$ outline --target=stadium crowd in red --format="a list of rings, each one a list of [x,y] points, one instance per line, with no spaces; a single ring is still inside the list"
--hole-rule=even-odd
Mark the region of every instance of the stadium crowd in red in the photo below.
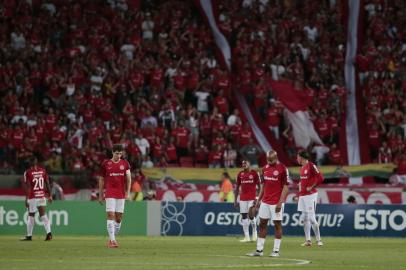
[[[252,136],[248,126],[237,129],[227,125],[227,120],[238,118],[234,113],[225,95],[229,87],[229,77],[220,67],[210,49],[214,47],[210,30],[201,22],[193,4],[188,1],[174,1],[136,7],[123,5],[123,1],[99,1],[84,2],[80,1],[32,1],[31,5],[24,1],[8,1],[1,4],[0,53],[1,64],[0,68],[1,116],[0,142],[1,168],[2,172],[23,171],[29,156],[39,155],[51,172],[80,171],[87,169],[95,172],[113,143],[123,143],[126,147],[127,156],[133,166],[164,166],[180,162],[190,166],[195,162],[204,166],[216,167],[223,166],[223,159],[228,167],[234,165],[238,154],[234,149],[248,143],[248,138]]]
[[[401,164],[406,161],[405,151],[406,147],[406,53],[406,31],[404,27],[405,23],[406,8],[402,1],[365,1],[365,26],[366,30],[363,42],[364,46],[355,60],[359,71],[359,81],[362,88],[364,98],[369,144],[374,162],[384,163],[393,162]]]
[[[311,118],[320,137],[327,147],[317,154],[316,147],[310,145],[309,150],[314,153],[319,164],[342,164],[342,159],[338,144],[338,126],[342,112],[345,106],[346,89],[344,88],[343,67],[345,56],[345,33],[341,23],[342,16],[340,8],[336,5],[328,6],[328,2],[282,1],[271,2],[267,1],[242,1],[242,9],[238,2],[229,0],[222,8],[220,17],[222,29],[226,34],[233,45],[234,72],[241,82],[240,91],[246,94],[250,103],[256,108],[256,112],[266,121],[268,126],[279,141],[285,145],[285,149],[293,161],[297,150],[289,125],[285,121],[283,114],[284,107],[274,94],[268,82],[286,80],[292,81],[296,89],[304,91],[309,98]]]
[[[248,124],[242,124],[238,113],[229,102],[230,79],[216,60],[213,51],[214,45],[211,32],[201,20],[197,10],[191,1],[165,1],[152,5],[147,1],[142,5],[136,1],[59,1],[15,1],[0,3],[0,96],[1,100],[0,143],[1,171],[5,173],[24,170],[28,157],[38,153],[51,172],[80,171],[87,169],[95,172],[113,143],[125,143],[129,161],[134,166],[195,166],[210,167],[235,166],[247,145],[256,145],[250,140],[252,132]],[[336,148],[338,124],[345,94],[342,71],[344,58],[345,35],[340,25],[342,15],[337,7],[319,6],[309,1],[299,8],[266,1],[224,1],[219,19],[222,30],[232,42],[235,72],[240,78],[242,92],[247,93],[252,89],[254,94],[249,98],[270,126],[282,127],[278,133],[291,155],[296,151],[289,128],[284,126],[281,103],[272,96],[272,90],[266,86],[264,77],[295,80],[313,99],[312,116],[319,134],[330,149],[330,159],[321,162],[340,163],[340,151]]]
[[[241,2],[231,0],[221,6],[219,20],[221,29],[228,38],[233,48],[233,65],[236,75],[241,83],[240,91],[248,96],[248,99],[273,132],[276,138],[283,142],[288,153],[293,159],[297,150],[291,134],[291,128],[287,125],[283,115],[283,106],[266,83],[270,80],[288,80],[293,82],[296,88],[305,91],[311,101],[309,110],[316,130],[326,147],[315,145],[309,147],[319,164],[342,164],[342,157],[340,152],[338,136],[340,119],[345,109],[346,92],[344,80],[344,69],[346,38],[344,15],[340,1],[313,2],[309,1],[261,1],[245,0]],[[365,1],[366,24],[363,29],[366,33],[366,44],[357,58],[357,67],[363,81],[364,93],[367,103],[367,114],[372,162],[387,163],[396,159],[401,160],[405,145],[406,124],[405,101],[406,80],[405,75],[405,32],[402,27],[405,16],[405,8],[400,1]],[[397,21],[393,18],[404,18]]]

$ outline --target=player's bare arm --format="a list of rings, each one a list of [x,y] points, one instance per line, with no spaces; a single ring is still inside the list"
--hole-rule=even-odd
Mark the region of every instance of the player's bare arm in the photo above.
[[[128,169],[126,172],[126,181],[127,185],[126,194],[126,198],[127,200],[131,200],[131,196],[130,192],[131,188],[131,171]]]
[[[240,185],[238,181],[237,180],[236,185],[234,192],[235,198],[234,202],[234,206],[236,209],[238,205],[237,200],[239,193]]]
[[[255,205],[258,210],[260,205],[260,204],[262,200],[264,189],[264,184],[261,184],[260,187],[260,191],[258,196],[258,200],[257,200]]]
[[[99,189],[98,200],[100,204],[103,204],[103,195],[104,183],[104,179],[101,175],[99,178],[98,185],[99,183]]]
[[[287,184],[283,187],[282,191],[279,201],[276,206],[275,210],[277,213],[281,211],[282,203],[284,203],[286,199],[287,193],[288,195],[289,188]]]
[[[48,178],[45,182],[46,190],[47,188],[48,198],[48,202],[51,203],[52,203],[53,199],[52,198],[52,193],[50,184]]]
[[[25,206],[28,208],[29,205],[28,204],[29,193],[31,188],[30,185],[29,181],[26,181],[25,176],[24,174],[24,179],[23,188],[25,192],[26,197],[25,202]]]

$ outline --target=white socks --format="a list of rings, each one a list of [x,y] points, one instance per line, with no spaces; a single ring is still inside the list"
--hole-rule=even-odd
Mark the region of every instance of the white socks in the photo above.
[[[33,229],[35,221],[33,216],[28,216],[27,225],[27,236],[32,236]]]
[[[249,219],[242,219],[242,224],[244,235],[245,238],[249,239]]]
[[[310,215],[309,215],[312,228],[315,235],[317,241],[320,241],[321,239],[320,234],[319,225],[315,217],[314,213],[310,213]]]
[[[275,237],[274,242],[274,246],[273,251],[275,252],[279,252],[281,241],[281,239],[276,239]]]
[[[113,220],[107,220],[107,231],[111,242],[112,241],[116,241],[115,238],[115,221]]]
[[[41,215],[41,219],[43,223],[43,225],[47,234],[51,232],[50,223],[48,219],[47,215],[43,215],[42,217]]]
[[[320,234],[319,225],[315,217],[314,213],[306,213],[305,211],[303,220],[304,222],[304,228],[306,241],[311,241],[311,228],[312,228],[315,235],[317,241],[320,241],[321,239]]]
[[[115,231],[114,232],[116,236],[120,231],[121,227],[121,223],[122,222],[118,223],[115,221],[114,220]]]
[[[258,238],[257,241],[257,251],[263,251],[264,248],[265,238]]]
[[[305,221],[304,222],[304,227],[305,237],[306,241],[311,241],[311,237],[310,233],[311,235],[310,229],[311,231],[311,225],[309,220]]]
[[[252,229],[252,233],[253,235],[256,234],[257,230],[257,226],[256,219],[255,217],[250,221]]]

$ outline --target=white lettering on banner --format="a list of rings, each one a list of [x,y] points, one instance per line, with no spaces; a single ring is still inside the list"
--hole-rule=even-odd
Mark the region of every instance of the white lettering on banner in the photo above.
[[[221,212],[217,213],[211,212],[207,212],[204,217],[204,224],[210,226],[214,225],[225,226],[241,224],[240,214],[236,212]],[[344,214],[317,214],[316,217],[321,227],[340,227],[344,218]],[[288,213],[284,213],[282,221],[282,226],[290,226],[294,227],[303,225],[303,221],[300,213],[296,213],[290,216]],[[268,225],[274,226],[273,222],[269,221]]]
[[[365,225],[364,224],[365,220],[364,216],[365,210],[355,210],[354,215],[354,229],[359,230],[363,230],[365,229]]]
[[[18,213],[16,211],[12,210],[11,210],[6,213],[6,223],[9,225],[14,226],[18,224]]]
[[[220,212],[217,217],[217,225],[235,225],[237,224],[239,220],[240,214],[235,212],[230,213]]]
[[[370,222],[371,223],[367,223],[365,227],[368,230],[376,230],[374,229],[378,228],[378,221],[375,217],[377,211],[373,209],[368,211],[367,210],[366,216],[366,220]]]
[[[16,210],[7,210],[2,206],[0,206],[0,225],[17,226],[21,226],[25,225],[28,217],[28,212],[25,212],[21,217]],[[48,210],[48,216],[51,223],[57,226],[63,225],[64,226],[69,226],[69,215],[67,211],[63,210]],[[43,224],[40,218],[37,214],[34,220],[37,225],[41,225]]]
[[[296,213],[292,215],[292,221],[291,226],[295,227],[298,226],[302,226],[302,222],[303,222],[301,218],[300,219],[301,215],[300,213]]]
[[[357,204],[395,204],[406,203],[406,192],[365,192],[361,193],[350,190],[342,190],[338,191],[334,190],[318,189],[318,203],[326,204],[331,203],[339,203],[348,204],[347,200],[350,195],[355,197]],[[178,194],[184,197],[188,197],[188,201],[201,202],[219,202],[218,191],[216,190],[182,190],[181,192],[172,190],[158,190],[156,199],[164,201],[177,201]],[[292,192],[287,195],[286,202],[289,203],[295,203],[294,199],[297,194]],[[189,194],[194,192],[194,195],[189,199]]]
[[[397,231],[401,231],[406,229],[406,212],[401,210],[395,210],[389,217],[389,226],[393,228],[393,229]],[[395,218],[400,216],[402,218],[402,222],[399,224],[398,225],[395,221]]]
[[[207,225],[212,225],[214,223],[215,219],[215,214],[213,212],[210,212],[206,213],[204,220],[204,223]]]
[[[367,210],[363,209],[359,209],[354,211],[354,228],[357,230],[374,230],[379,229],[383,230],[392,229],[397,231],[401,231],[406,229],[406,212],[402,210],[396,210],[392,212],[389,210],[381,210],[371,209]]]

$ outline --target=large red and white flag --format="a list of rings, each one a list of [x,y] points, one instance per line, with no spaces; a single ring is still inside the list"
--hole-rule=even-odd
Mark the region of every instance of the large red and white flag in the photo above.
[[[315,129],[307,111],[309,105],[309,100],[306,94],[303,90],[297,89],[294,86],[290,81],[275,81],[271,80],[269,84],[272,88],[273,94],[282,102],[285,107],[284,114],[286,118],[291,126],[296,146],[306,148],[311,144],[323,144]]]

